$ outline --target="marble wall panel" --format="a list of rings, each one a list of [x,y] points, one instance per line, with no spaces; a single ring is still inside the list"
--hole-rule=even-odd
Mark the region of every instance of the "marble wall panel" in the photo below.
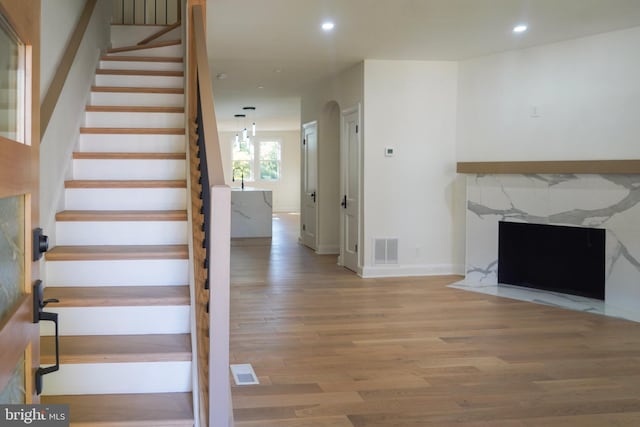
[[[591,227],[606,229],[606,302],[623,308],[636,310],[640,305],[640,175],[475,175],[467,177],[467,207],[466,284],[491,285],[497,283],[498,249],[498,222],[503,221]]]

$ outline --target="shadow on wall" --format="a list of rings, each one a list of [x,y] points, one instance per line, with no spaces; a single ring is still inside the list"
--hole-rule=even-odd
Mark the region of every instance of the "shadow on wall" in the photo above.
[[[330,101],[323,107],[318,124],[318,202],[318,253],[326,254],[339,253],[340,219],[340,177],[341,173],[340,166],[340,121],[341,113],[339,104],[335,101]]]

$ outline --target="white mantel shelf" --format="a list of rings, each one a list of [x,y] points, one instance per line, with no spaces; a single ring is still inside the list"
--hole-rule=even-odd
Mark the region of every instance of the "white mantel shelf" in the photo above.
[[[457,172],[467,174],[640,174],[640,160],[589,160],[573,161],[568,160],[564,161],[510,161],[488,162],[457,162]]]

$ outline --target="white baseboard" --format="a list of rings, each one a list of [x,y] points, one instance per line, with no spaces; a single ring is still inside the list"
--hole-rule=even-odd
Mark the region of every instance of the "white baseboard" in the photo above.
[[[316,250],[317,255],[330,255],[334,254],[337,255],[341,252],[340,251],[339,245],[319,245]]]
[[[275,205],[274,203],[273,209],[273,213],[276,214],[276,213],[281,214],[299,213],[300,207],[291,205],[292,206],[282,205]]]
[[[455,264],[426,264],[424,265],[395,265],[373,266],[364,266],[362,269],[361,277],[365,278],[388,277],[430,276],[439,275],[464,274],[464,266]]]

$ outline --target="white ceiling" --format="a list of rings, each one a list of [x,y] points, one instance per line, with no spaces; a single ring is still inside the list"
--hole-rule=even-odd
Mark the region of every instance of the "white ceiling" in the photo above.
[[[217,116],[221,129],[236,129],[233,114],[241,113],[244,105],[256,106],[256,117],[261,128],[299,129],[299,97],[306,86],[337,73],[365,59],[424,60],[460,60],[508,50],[528,47],[640,25],[640,0],[207,0],[207,28],[209,57],[213,75],[224,72],[228,78],[213,81]],[[525,22],[530,29],[524,34],[514,35],[511,30],[515,24]],[[330,33],[323,32],[319,26],[325,20],[335,21],[335,29]]]

